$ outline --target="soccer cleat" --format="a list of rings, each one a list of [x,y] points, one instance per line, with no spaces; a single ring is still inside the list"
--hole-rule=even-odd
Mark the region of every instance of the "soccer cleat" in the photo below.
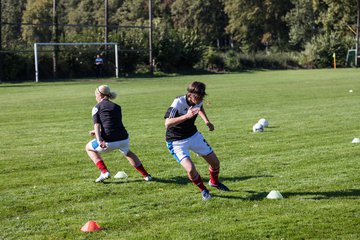
[[[209,186],[216,188],[221,191],[230,191],[230,189],[226,186],[223,184],[219,182],[217,185],[212,183],[211,184],[211,180],[209,180]]]
[[[110,178],[110,172],[106,171],[108,172],[102,173],[100,175],[95,181],[97,183],[103,182],[104,180]]]
[[[152,179],[153,179],[151,175],[146,175],[148,176],[144,177],[144,180],[147,181],[152,181]]]
[[[201,192],[202,198],[204,201],[210,200],[212,198],[208,190],[206,189]]]

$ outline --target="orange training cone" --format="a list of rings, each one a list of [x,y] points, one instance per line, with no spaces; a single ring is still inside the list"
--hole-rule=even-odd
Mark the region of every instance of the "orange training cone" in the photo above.
[[[98,231],[102,230],[100,226],[94,221],[88,221],[81,229],[81,231],[86,232],[91,232]]]

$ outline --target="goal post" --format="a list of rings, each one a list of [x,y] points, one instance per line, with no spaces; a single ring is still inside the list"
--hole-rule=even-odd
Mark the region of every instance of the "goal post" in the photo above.
[[[38,46],[55,46],[74,45],[113,45],[115,49],[115,75],[117,79],[118,77],[119,72],[118,67],[118,44],[116,43],[99,43],[95,42],[91,43],[82,43],[78,42],[74,43],[66,43],[68,42],[60,43],[52,43],[48,42],[50,43],[34,43],[34,49],[35,69],[35,79],[37,83],[39,81],[38,60]]]

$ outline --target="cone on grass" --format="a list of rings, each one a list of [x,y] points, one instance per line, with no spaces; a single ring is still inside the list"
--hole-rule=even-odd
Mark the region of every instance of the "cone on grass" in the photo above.
[[[91,232],[98,231],[102,230],[100,226],[94,221],[88,221],[81,229],[81,231],[86,232]]]
[[[127,178],[128,176],[124,171],[120,171],[113,177],[116,178]]]
[[[267,197],[265,198],[270,199],[282,199],[283,197],[282,195],[279,191],[273,190],[267,195]]]

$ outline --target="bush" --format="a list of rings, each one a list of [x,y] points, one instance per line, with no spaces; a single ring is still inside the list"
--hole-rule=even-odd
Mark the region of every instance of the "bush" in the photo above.
[[[143,31],[139,31],[135,29],[128,29],[125,31],[121,31],[114,33],[111,37],[111,41],[117,42],[120,48],[119,51],[119,71],[125,73],[133,73],[137,71],[137,65],[144,64],[145,58],[148,59],[149,57],[147,49],[148,47],[147,36]],[[121,51],[121,49],[126,49],[126,51]]]
[[[167,72],[172,72],[183,69],[191,69],[200,61],[204,51],[204,48],[200,39],[198,35],[193,31],[182,29],[178,30],[163,31],[158,37],[157,45],[154,48],[154,57],[156,60],[156,66],[159,70]]]
[[[7,81],[16,81],[29,80],[29,79],[33,80],[35,75],[33,54],[12,54],[6,53],[8,54],[1,54],[2,62],[2,80]]]
[[[242,69],[242,65],[241,58],[240,54],[233,50],[229,50],[223,54],[224,58],[224,63],[225,69],[231,71],[235,71],[241,69]]]
[[[210,47],[208,47],[206,51],[204,53],[201,60],[199,65],[197,66],[204,70],[213,71],[220,71],[224,70],[225,65],[224,60],[223,54],[220,52],[215,51],[214,48]]]
[[[208,48],[208,49],[203,56],[201,63],[201,67],[206,70],[217,71],[222,70],[233,71],[237,71],[247,69],[257,68],[268,69],[280,69],[297,68],[301,66],[298,63],[297,59],[294,54],[288,53],[275,53],[267,54],[263,52],[259,52],[255,54],[250,55],[237,52],[233,50],[230,50],[226,52],[216,51],[212,48]]]
[[[307,67],[314,68],[333,67],[333,55],[335,52],[338,65],[345,65],[346,57],[348,49],[352,48],[353,39],[348,37],[344,37],[338,34],[332,33],[331,34],[327,34],[316,36],[311,40],[311,42],[306,44],[305,49],[301,54],[300,61],[301,65]]]
[[[267,54],[261,53],[257,53],[254,58],[255,60],[255,66],[258,67],[268,69],[281,69],[296,68],[300,66],[298,62],[294,56],[290,53],[283,53],[279,52],[277,53],[273,53]]]

